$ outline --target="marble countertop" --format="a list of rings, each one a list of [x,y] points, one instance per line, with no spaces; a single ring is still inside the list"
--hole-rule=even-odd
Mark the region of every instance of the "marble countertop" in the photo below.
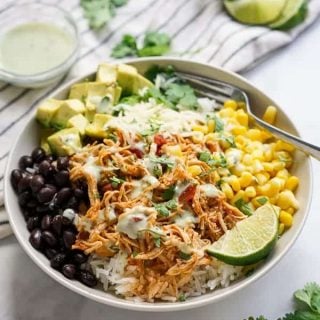
[[[116,320],[120,319],[141,320],[152,318],[156,320],[160,319],[193,320],[215,319],[222,320],[241,320],[251,315],[256,316],[262,314],[271,320],[276,319],[293,308],[292,293],[309,281],[316,281],[320,284],[320,254],[319,247],[320,205],[319,195],[320,185],[320,164],[313,160],[314,180],[314,192],[310,215],[303,231],[297,242],[279,264],[264,277],[255,283],[221,302],[204,307],[186,311],[167,314],[160,313],[156,314],[134,312],[116,309],[93,302],[70,291],[54,281],[37,267],[23,251],[13,235],[0,242],[0,319],[5,320],[75,319],[79,320],[92,319],[109,319]],[[320,53],[320,21],[301,36],[290,46],[278,52],[267,61],[244,75],[279,103],[297,126],[304,138],[320,146],[320,100],[318,94],[319,89]]]

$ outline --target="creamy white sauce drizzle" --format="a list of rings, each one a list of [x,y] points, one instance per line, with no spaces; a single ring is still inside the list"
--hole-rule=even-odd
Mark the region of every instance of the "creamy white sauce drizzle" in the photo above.
[[[83,166],[83,170],[87,173],[94,177],[98,182],[100,179],[101,167],[96,164],[96,160],[94,157],[90,156],[87,160],[85,165]]]
[[[177,215],[174,220],[175,224],[181,228],[184,228],[188,226],[193,225],[198,222],[198,218],[194,216],[191,212],[187,211],[182,211],[184,212],[180,215]]]
[[[217,189],[214,185],[210,184],[203,184],[205,185],[200,185],[198,188],[203,192],[206,197],[212,198],[219,197],[221,195],[221,191]]]

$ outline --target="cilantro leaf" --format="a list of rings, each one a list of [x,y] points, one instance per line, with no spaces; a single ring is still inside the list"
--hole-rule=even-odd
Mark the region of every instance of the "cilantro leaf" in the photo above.
[[[153,241],[154,239],[155,246],[159,248],[161,245],[161,238],[159,237],[153,236]]]
[[[279,320],[319,320],[319,314],[316,313],[311,311],[303,311],[299,310],[292,313],[287,314],[283,317],[278,319]]]
[[[169,84],[168,88],[165,92],[165,95],[168,100],[172,103],[176,105],[179,105],[185,108],[190,109],[196,110],[198,106],[197,98],[194,91],[192,87],[188,85],[184,85],[173,83]]]
[[[177,201],[173,199],[164,203],[154,204],[155,209],[156,209],[160,216],[167,217],[170,215],[170,211],[176,209],[177,207]]]
[[[296,299],[308,305],[312,311],[316,312],[320,315],[320,286],[317,284],[313,282],[314,283],[307,283],[303,289],[299,290],[296,291],[294,295]]]
[[[222,132],[224,129],[224,123],[220,117],[219,117],[215,114],[214,114],[208,118],[211,119],[215,121],[215,132]]]
[[[80,0],[80,4],[84,11],[84,16],[88,19],[90,27],[94,29],[99,29],[103,27],[115,14],[115,7],[119,7],[125,5],[127,2],[127,0]]]
[[[129,34],[125,34],[122,38],[122,39],[112,50],[111,56],[115,58],[122,58],[124,57],[136,55],[137,49],[137,47],[136,38]]]
[[[184,293],[180,293],[177,299],[178,301],[182,302],[186,301],[186,297]]]
[[[243,213],[248,216],[250,216],[254,213],[253,212],[252,208],[248,205],[249,204],[245,202],[244,199],[241,198],[239,199],[235,202],[235,206]]]
[[[206,152],[201,152],[198,157],[199,157],[199,160],[204,162],[208,164],[211,168],[215,168],[219,167],[226,168],[228,167],[227,159],[225,157],[221,152],[218,157],[211,154],[211,153],[204,151]]]
[[[170,169],[173,168],[174,164],[174,161],[169,158],[170,157],[164,156],[160,156],[162,157],[150,157],[150,161],[154,163],[165,165]]]
[[[162,195],[162,198],[166,201],[168,201],[172,199],[175,193],[175,185],[172,185],[164,191]]]
[[[144,38],[143,45],[143,47],[137,51],[137,53],[139,57],[153,56],[160,56],[166,53],[170,50],[170,37],[166,34],[153,31],[154,32],[147,32]]]
[[[118,186],[124,182],[125,182],[125,180],[118,178],[114,176],[109,179],[113,188],[117,188]]]
[[[178,254],[180,259],[185,260],[189,260],[191,257],[191,255],[182,251],[178,251],[180,252]]]
[[[268,198],[264,197],[260,197],[259,199],[258,197],[256,201],[261,205],[263,205],[268,202]]]

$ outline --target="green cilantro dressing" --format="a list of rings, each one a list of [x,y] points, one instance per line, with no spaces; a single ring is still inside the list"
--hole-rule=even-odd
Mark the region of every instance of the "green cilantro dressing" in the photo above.
[[[0,68],[13,73],[24,75],[30,75],[40,73],[46,71],[59,65],[65,61],[71,54],[75,47],[75,41],[70,33],[55,25],[39,22],[32,22],[19,25],[11,29],[4,33],[0,40]]]

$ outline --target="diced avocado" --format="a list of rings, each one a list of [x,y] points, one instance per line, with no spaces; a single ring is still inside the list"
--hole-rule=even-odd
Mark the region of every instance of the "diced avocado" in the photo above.
[[[86,135],[95,138],[102,139],[107,137],[108,135],[107,131],[104,129],[105,125],[112,117],[112,116],[105,114],[95,114],[94,117],[93,123],[88,125],[85,130]]]
[[[105,83],[109,85],[115,83],[116,83],[117,77],[117,66],[112,64],[103,63],[99,65],[96,76],[96,81]]]
[[[84,104],[80,101],[76,99],[68,99],[70,100],[65,100],[59,107],[52,118],[52,119],[50,123],[51,126],[57,129],[62,129],[67,127],[67,123],[70,118],[78,114],[83,114],[85,113],[85,109]]]
[[[48,137],[47,141],[53,153],[59,156],[67,156],[71,155],[80,150],[82,146],[80,137],[79,130],[75,128],[67,128],[69,129],[64,129],[59,131]]]
[[[142,76],[138,73],[137,69],[131,66],[123,64],[119,64],[118,67],[117,81],[122,88],[124,95],[137,94],[138,94],[139,90],[145,87],[152,87],[153,85],[150,81]]]
[[[116,86],[115,88],[114,97],[114,105],[116,105],[119,101],[121,97],[122,89],[120,86]]]
[[[85,129],[89,122],[86,117],[81,114],[79,114],[74,116],[68,120],[67,125],[69,127],[74,127],[78,129],[81,136],[83,136],[85,133]]]
[[[69,93],[69,99],[77,99],[83,102],[84,102],[87,95],[88,89],[88,82],[83,82],[85,83],[79,83],[72,85],[72,86]]]
[[[49,127],[50,125],[51,120],[55,113],[63,102],[63,101],[52,99],[47,99],[41,103],[37,110],[36,117],[36,118],[40,123],[46,127]]]
[[[53,129],[45,128],[47,129],[42,129],[41,132],[40,137],[41,135],[40,144],[41,148],[45,151],[47,155],[52,154],[51,149],[47,141],[47,138],[54,133],[54,131]]]

